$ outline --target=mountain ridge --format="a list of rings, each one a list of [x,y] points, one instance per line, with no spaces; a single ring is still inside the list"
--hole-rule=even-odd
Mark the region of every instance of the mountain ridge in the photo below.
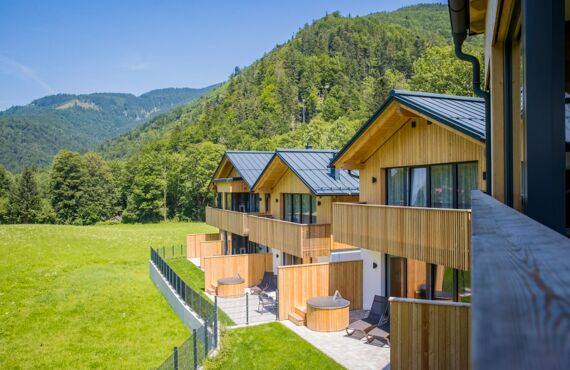
[[[153,117],[196,99],[220,85],[215,84],[202,88],[167,88],[151,90],[138,96],[128,93],[55,94],[36,99],[26,105],[12,107],[0,112],[0,163],[12,171],[19,171],[28,166],[46,166],[60,149],[68,149],[82,152],[91,149],[100,143],[124,133],[146,122]]]

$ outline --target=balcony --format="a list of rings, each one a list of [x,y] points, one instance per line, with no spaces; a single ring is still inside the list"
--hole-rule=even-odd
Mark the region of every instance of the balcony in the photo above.
[[[396,256],[404,257],[463,270],[470,270],[471,248],[471,210],[405,207],[348,203],[334,203],[333,208],[333,215],[332,232],[335,242],[343,243]]]
[[[248,216],[250,213],[239,212],[228,210],[209,207],[206,207],[206,223],[219,229],[243,236],[248,236],[249,232],[249,222]]]
[[[326,256],[330,255],[331,243],[331,224],[300,224],[266,217],[254,216],[249,216],[249,223],[250,230],[249,237],[250,241],[273,248],[277,249],[283,252],[303,258],[312,257]]]

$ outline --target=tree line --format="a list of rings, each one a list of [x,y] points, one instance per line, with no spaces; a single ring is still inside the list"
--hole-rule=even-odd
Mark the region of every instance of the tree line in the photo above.
[[[25,168],[20,174],[14,175],[0,165],[0,223],[51,223],[81,225],[88,225],[100,222],[155,222],[168,219],[185,220],[202,220],[204,216],[204,207],[214,200],[208,187],[211,175],[215,169],[224,150],[223,146],[209,143],[188,146],[183,152],[165,153],[157,146],[149,146],[139,155],[127,161],[105,161],[96,152],[88,152],[82,155],[76,152],[63,150],[56,155],[50,168],[46,169]]]

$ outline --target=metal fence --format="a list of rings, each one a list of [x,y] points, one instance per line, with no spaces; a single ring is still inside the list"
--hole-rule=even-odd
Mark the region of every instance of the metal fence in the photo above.
[[[253,294],[247,293],[243,296],[231,298],[217,298],[218,309],[226,314],[237,325],[247,325],[273,321],[277,320],[278,305],[277,296],[276,292],[270,296]]]
[[[154,249],[163,259],[182,258],[186,258],[187,256],[187,251],[185,246],[181,245],[175,246],[174,245],[167,247],[165,246],[153,248],[150,249]]]
[[[160,253],[169,249],[163,247],[163,251],[150,247],[150,256],[151,260],[179,297],[204,321],[204,325],[197,329],[194,329],[191,337],[180,346],[174,348],[173,352],[157,369],[197,369],[201,364],[211,350],[217,347],[218,339],[218,315],[217,302],[213,303],[196,291],[188,286],[176,273],[169,265],[163,257],[166,254]],[[175,255],[176,247],[170,248],[171,256]]]
[[[217,330],[217,317],[213,318],[217,313],[215,305],[209,300],[193,289],[188,286],[175,272],[157,250],[151,247],[151,260],[183,301],[185,301],[188,306],[204,320],[208,320],[210,322],[215,322]]]
[[[203,326],[201,328],[193,330],[192,336],[186,340],[183,344],[178,347],[175,347],[172,353],[156,370],[175,370],[198,369],[207,357],[209,353],[214,347],[213,339],[214,337],[209,327]]]

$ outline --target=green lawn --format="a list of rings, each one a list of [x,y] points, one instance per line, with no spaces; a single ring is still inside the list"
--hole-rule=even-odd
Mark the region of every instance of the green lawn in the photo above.
[[[222,338],[221,349],[216,357],[208,359],[204,365],[204,369],[298,369],[342,369],[343,367],[280,323],[275,322],[267,324],[253,326],[230,330],[226,330]]]
[[[211,301],[204,292],[204,272],[201,270],[191,262],[184,258],[179,258],[175,259],[168,259],[167,262],[180,278],[185,281],[188,286],[198,292],[207,299]],[[221,310],[218,311],[220,325],[229,326],[236,324]]]
[[[173,347],[180,344],[189,336],[189,332],[170,308],[148,277],[149,245],[185,244],[185,234],[215,231],[204,224],[174,223],[149,225],[69,226],[33,225],[0,225],[0,369],[27,368],[83,368],[136,369],[158,366],[171,352]]]

